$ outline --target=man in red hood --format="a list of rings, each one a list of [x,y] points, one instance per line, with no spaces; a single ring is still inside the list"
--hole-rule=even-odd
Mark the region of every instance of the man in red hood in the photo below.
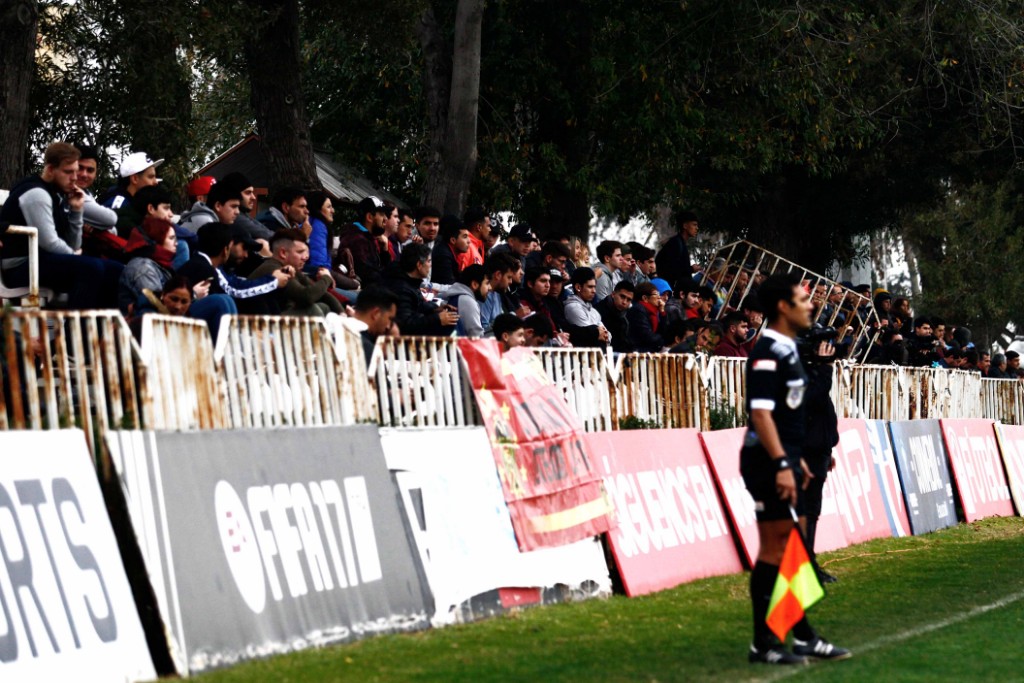
[[[469,234],[469,249],[465,252],[456,255],[460,271],[470,265],[477,264],[482,265],[486,256],[485,242],[491,233],[490,218],[482,207],[473,207],[464,212],[463,223]]]

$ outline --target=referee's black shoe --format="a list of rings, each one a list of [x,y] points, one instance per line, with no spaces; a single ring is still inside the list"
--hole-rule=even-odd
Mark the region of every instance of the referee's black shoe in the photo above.
[[[790,652],[783,645],[779,644],[764,648],[757,648],[752,643],[748,657],[750,663],[758,663],[788,665],[804,665],[808,664],[807,658]]]
[[[817,575],[819,582],[823,584],[828,584],[835,583],[839,580],[835,576],[825,571],[819,567],[817,570]]]
[[[793,653],[799,656],[810,657],[825,660],[840,660],[852,657],[852,652],[847,649],[836,646],[817,635],[814,639],[805,642],[794,638]]]

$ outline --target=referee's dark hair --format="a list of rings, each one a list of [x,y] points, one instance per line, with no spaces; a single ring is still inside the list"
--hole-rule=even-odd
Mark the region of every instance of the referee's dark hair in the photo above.
[[[792,304],[794,300],[794,288],[802,283],[802,278],[798,272],[792,272],[778,273],[767,278],[760,286],[758,292],[758,298],[761,304],[765,316],[768,321],[775,321],[779,315],[778,304],[781,300]]]

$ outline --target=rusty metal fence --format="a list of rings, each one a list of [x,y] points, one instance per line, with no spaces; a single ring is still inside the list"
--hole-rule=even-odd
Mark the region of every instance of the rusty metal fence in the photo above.
[[[879,320],[869,298],[824,275],[817,273],[749,241],[740,240],[718,248],[702,272],[700,284],[710,286],[725,303],[718,309],[715,318],[721,318],[730,310],[737,310],[742,302],[756,287],[760,279],[776,273],[798,272],[809,289],[818,314],[816,320],[823,325],[836,327],[841,339],[850,335],[847,357],[852,358],[859,355],[863,358],[879,333]],[[829,297],[834,292],[840,295],[834,303]]]
[[[833,380],[833,401],[840,417],[868,419],[897,420],[909,419],[911,402],[906,368],[891,366],[855,366],[837,364]]]
[[[360,337],[338,321],[287,317],[225,317],[215,346],[204,323],[156,314],[142,319],[140,346],[117,312],[53,312],[7,311],[3,316],[0,337],[0,429],[47,429],[81,426],[96,454],[105,431],[116,428],[189,430],[234,427],[340,425],[371,421],[390,426],[459,426],[480,424],[456,340],[449,338],[381,338],[368,371]],[[744,417],[744,359],[672,354],[630,354],[613,358],[594,349],[543,349],[537,351],[542,364],[589,432],[634,427],[713,429],[738,425]],[[983,417],[1024,425],[1024,384],[1014,380],[982,380],[978,374],[964,371],[836,363],[832,397],[841,417],[892,420],[956,417]]]
[[[186,430],[234,427],[341,425],[377,421],[378,413],[358,337],[345,329],[329,329],[326,321],[286,317],[224,317],[220,342],[214,349],[206,323],[178,317],[149,314],[141,320],[141,344],[137,343],[123,317],[117,312],[3,311],[0,333],[0,429],[35,429],[82,428],[93,452],[104,467],[103,436],[110,429],[165,429]]]
[[[706,422],[702,403],[704,367],[701,357],[676,354],[627,354],[621,358],[621,368],[614,386],[616,429],[624,426],[662,428],[698,427]]]
[[[997,420],[1005,424],[1020,425],[1024,424],[1024,383],[1014,379],[980,379],[981,389],[981,416]]]
[[[586,349],[537,349],[542,365],[589,431],[628,428],[683,428],[718,429],[742,425],[745,418],[745,359],[683,354],[627,354],[611,359],[601,351]],[[839,361],[834,366],[832,395],[839,417],[892,420],[956,417],[985,417],[1024,425],[1024,391],[1013,381],[991,386],[976,373],[957,370],[861,365]],[[380,407],[379,422],[391,426],[459,426],[478,423],[470,392],[461,368],[455,340],[447,338],[390,338],[378,342],[373,377]]]
[[[141,356],[152,391],[147,411],[147,429],[191,430],[227,428],[232,425],[225,406],[226,400],[225,386],[215,367],[213,345],[206,322],[181,317],[153,314],[142,318],[141,343]]]
[[[108,465],[100,455],[103,435],[110,429],[146,429],[145,406],[150,400],[145,370],[140,360],[140,350],[123,318],[115,311],[67,312],[10,311],[3,315],[0,337],[3,361],[0,365],[0,429],[26,429],[39,430],[78,427],[84,431],[89,446],[97,456],[105,477],[111,476]]]
[[[374,420],[376,415],[363,361],[353,363],[352,342],[336,330],[329,330],[324,319],[288,316],[224,316],[213,357],[218,373],[225,383],[224,393],[229,424],[234,427],[264,427],[342,425]],[[339,352],[338,343],[344,346]]]
[[[376,389],[380,425],[397,427],[463,426],[480,424],[471,387],[464,373],[456,339],[448,337],[379,337],[370,369]]]
[[[618,428],[613,416],[613,388],[619,372],[619,365],[614,364],[607,354],[597,349],[579,349],[544,348],[535,350],[548,375],[563,394],[571,409],[580,417],[586,431],[606,431]]]

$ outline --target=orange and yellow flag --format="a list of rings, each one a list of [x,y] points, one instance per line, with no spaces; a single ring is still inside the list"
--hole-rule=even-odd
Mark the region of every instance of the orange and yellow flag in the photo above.
[[[766,623],[780,640],[784,640],[788,632],[803,616],[805,611],[825,595],[806,550],[798,528],[794,526],[787,543],[769,605]]]

